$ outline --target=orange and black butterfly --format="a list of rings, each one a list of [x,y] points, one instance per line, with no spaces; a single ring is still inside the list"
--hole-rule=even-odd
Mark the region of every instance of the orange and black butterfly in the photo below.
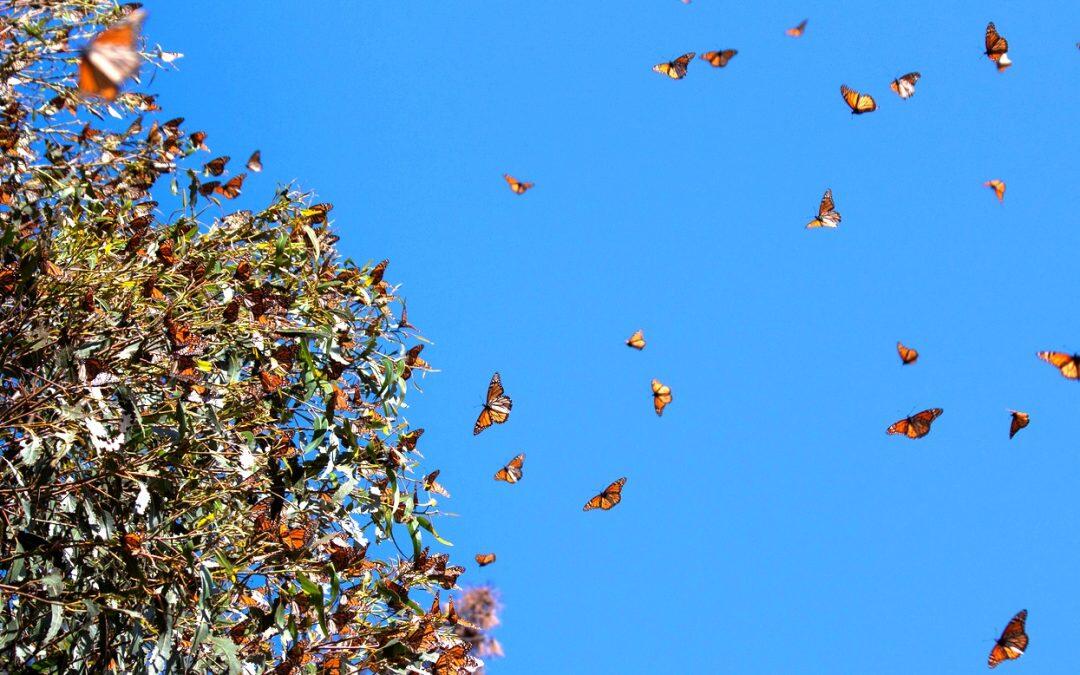
[[[819,205],[818,215],[807,224],[805,228],[810,229],[823,227],[836,228],[841,221],[841,215],[836,211],[831,189],[826,189]]]
[[[646,342],[643,336],[643,331],[639,329],[632,334],[629,339],[626,340],[626,344],[631,347],[638,350],[644,349]]]
[[[297,551],[303,549],[307,544],[309,537],[309,533],[307,529],[303,527],[291,528],[286,524],[282,524],[279,528],[279,536],[286,549],[293,551]]]
[[[737,50],[731,49],[726,50],[712,51],[701,54],[700,59],[707,61],[711,65],[718,68],[722,68],[726,66],[729,61],[738,53]]]
[[[78,78],[80,91],[83,95],[99,97],[108,101],[115,99],[123,82],[137,73],[141,59],[136,47],[141,24],[145,18],[145,12],[137,9],[129,14],[123,21],[96,35],[83,50],[80,61]]]
[[[887,434],[893,434],[904,435],[912,439],[922,438],[929,433],[932,422],[944,412],[939,408],[928,409],[898,421],[887,428]]]
[[[1005,182],[999,179],[994,179],[984,183],[984,187],[988,187],[993,189],[999,201],[1002,202],[1005,194],[1006,188]]]
[[[494,479],[512,484],[518,482],[523,476],[523,463],[526,455],[523,452],[515,457],[502,468],[494,474]]]
[[[441,495],[448,498],[450,497],[450,493],[440,484],[436,480],[442,470],[438,469],[424,477],[423,484],[425,491]]]
[[[904,346],[899,340],[897,343],[897,350],[899,355],[902,360],[902,365],[908,365],[914,363],[918,358],[919,354],[917,350]]]
[[[496,560],[496,555],[493,553],[487,553],[483,554],[475,554],[475,560],[480,567],[483,567],[490,564],[494,563]]]
[[[871,112],[877,109],[876,103],[872,96],[858,92],[849,88],[845,85],[841,85],[840,90],[844,100],[850,108],[853,115],[859,115]]]
[[[587,501],[583,508],[583,512],[599,508],[603,510],[609,510],[619,503],[621,500],[622,489],[627,479],[622,477],[612,483],[599,494]]]
[[[697,55],[693,52],[689,52],[677,58],[672,61],[659,64],[653,67],[653,71],[667,76],[672,79],[678,80],[686,76],[689,63]]]
[[[519,181],[509,174],[504,174],[503,176],[510,188],[514,193],[519,195],[523,194],[528,190],[534,187],[534,183]]]
[[[1053,352],[1046,351],[1042,352],[1038,352],[1036,356],[1058,368],[1063,376],[1069,379],[1076,380],[1080,379],[1080,354],[1068,354],[1060,352]]]
[[[220,176],[224,173],[226,165],[230,161],[230,156],[221,156],[211,160],[204,165],[204,172],[213,176]]]
[[[504,391],[499,373],[495,372],[490,381],[484,406],[474,426],[473,432],[475,436],[493,424],[501,424],[507,422],[512,406],[512,401],[509,396],[504,395]]]
[[[247,174],[240,174],[223,184],[218,181],[212,181],[202,184],[199,188],[199,192],[204,196],[209,196],[215,194],[221,195],[229,199],[233,199],[240,195],[243,182]]]
[[[1030,417],[1029,414],[1024,412],[1010,410],[1011,418],[1009,437],[1011,439],[1015,436],[1017,432],[1029,425],[1030,421]]]
[[[1003,71],[1013,64],[1007,55],[1008,47],[1008,43],[1006,39],[998,33],[993,22],[989,22],[987,26],[985,34],[985,50],[984,54],[991,60],[995,62],[999,72]]]
[[[430,364],[421,357],[420,353],[424,348],[424,344],[418,344],[407,351],[404,361],[404,369],[401,376],[403,380],[407,380],[411,378],[413,368],[424,370],[430,370]]]
[[[664,408],[672,402],[673,398],[671,390],[669,386],[662,384],[658,379],[653,379],[651,383],[653,398],[654,410],[658,416],[662,416]]]
[[[805,19],[794,27],[790,28],[785,31],[788,36],[795,37],[799,37],[803,35],[805,28],[807,24],[807,20]]]
[[[915,92],[915,85],[921,76],[919,72],[911,72],[893,80],[890,84],[890,88],[903,99],[911,97]]]
[[[1028,636],[1025,631],[1025,627],[1027,615],[1027,610],[1020,610],[1008,624],[992,649],[988,661],[989,668],[994,668],[1004,661],[1016,659],[1022,656],[1028,645]]]
[[[253,172],[258,172],[262,171],[261,154],[260,150],[257,150],[252,153],[247,162],[246,167]]]

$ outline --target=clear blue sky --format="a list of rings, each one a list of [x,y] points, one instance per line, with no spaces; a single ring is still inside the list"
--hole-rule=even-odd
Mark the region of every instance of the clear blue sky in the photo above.
[[[245,197],[264,201],[278,182],[296,179],[333,204],[344,252],[361,261],[390,257],[389,280],[403,282],[411,318],[435,344],[423,354],[443,372],[422,379],[409,416],[428,431],[420,446],[453,495],[442,528],[470,569],[464,582],[492,582],[502,590],[504,659],[490,663],[490,673],[978,673],[1004,624],[1018,609],[1029,608],[1030,652],[999,672],[1055,674],[1074,671],[1080,624],[1080,460],[1077,448],[1080,388],[1034,357],[1039,349],[1080,350],[1078,157],[1080,4],[1065,2],[745,3],[716,0],[399,2],[150,2],[147,35],[187,56],[152,84],[166,110],[209,132],[208,146],[240,163],[257,146],[267,168],[245,184]],[[474,438],[471,432],[489,377],[497,369],[515,403],[510,422]],[[722,71],[695,60],[685,81],[672,81],[650,71],[661,60],[721,47],[740,51]],[[918,441],[886,436],[885,426],[908,414],[935,405],[946,410],[928,437]],[[990,19],[1010,41],[1013,68],[1000,75],[981,52]],[[611,480],[627,475],[623,503],[612,511],[581,513],[582,503]],[[844,220],[837,231],[803,230],[827,186]],[[837,92],[841,82],[877,97],[879,111],[852,118]],[[524,480],[514,487],[492,481],[492,473],[522,450],[527,453]],[[661,420],[652,413],[649,380],[655,376],[671,386],[676,397]],[[923,73],[914,98],[901,102],[887,84],[911,69]],[[1032,424],[1010,442],[1008,408],[1030,411]],[[506,189],[504,171],[538,185],[521,198]],[[917,365],[900,367],[897,339],[921,350]],[[649,344],[640,354],[622,344],[640,326]],[[1008,182],[1004,205],[982,183],[992,177]],[[494,550],[499,562],[477,571],[470,558]],[[783,32],[805,17],[810,22],[801,40]]]

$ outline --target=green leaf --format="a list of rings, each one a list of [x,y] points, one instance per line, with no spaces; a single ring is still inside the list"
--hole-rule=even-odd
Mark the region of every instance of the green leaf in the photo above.
[[[429,518],[417,515],[416,520],[422,528],[428,531],[435,539],[435,540],[444,545],[452,547],[453,544],[439,536],[435,530]]]

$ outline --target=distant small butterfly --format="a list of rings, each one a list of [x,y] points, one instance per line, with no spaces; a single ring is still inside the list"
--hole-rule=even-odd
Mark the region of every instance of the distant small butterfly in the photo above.
[[[494,474],[494,479],[498,481],[503,481],[512,484],[518,482],[523,476],[523,465],[525,457],[524,452],[515,457],[502,468]]]
[[[720,68],[725,67],[730,60],[738,53],[737,50],[731,49],[726,50],[712,51],[704,53],[699,57],[715,67]]]
[[[1010,411],[1011,417],[1009,437],[1011,439],[1015,436],[1017,432],[1029,425],[1030,421],[1030,417],[1028,413],[1017,411]]]
[[[911,97],[915,92],[915,86],[921,75],[917,72],[911,72],[893,80],[889,87],[903,99]]]
[[[998,33],[994,23],[990,22],[987,26],[985,34],[985,50],[984,54],[991,60],[995,62],[999,72],[1003,71],[1013,64],[1007,55],[1008,47],[1008,43],[1006,39]]]
[[[806,225],[807,229],[819,228],[821,227],[836,228],[841,221],[841,215],[835,210],[835,206],[832,195],[831,189],[826,189],[819,206],[818,215]]]
[[[890,426],[887,430],[888,434],[904,435],[912,439],[917,439],[925,436],[929,433],[932,422],[944,412],[939,408],[933,408],[918,413],[898,421]]]
[[[804,20],[794,27],[790,28],[785,31],[788,36],[795,37],[799,37],[803,35],[805,28],[807,24],[807,20]]]
[[[632,334],[629,339],[626,340],[626,344],[631,347],[638,350],[644,349],[646,342],[643,336],[643,331],[639,329]]]
[[[509,396],[504,395],[504,391],[499,373],[495,372],[490,381],[484,406],[474,426],[473,432],[475,436],[493,424],[501,424],[507,422],[512,406],[512,401]]]
[[[95,36],[83,50],[79,64],[78,81],[80,92],[85,95],[99,97],[108,101],[115,99],[123,82],[138,72],[141,58],[136,48],[140,27],[146,16],[144,11],[136,9],[123,20]]]
[[[480,567],[483,567],[493,563],[496,561],[496,555],[493,553],[487,553],[483,554],[475,554],[475,560]]]
[[[1068,354],[1060,352],[1054,352],[1045,351],[1036,353],[1039,358],[1057,367],[1063,376],[1069,379],[1077,380],[1080,379],[1080,354]]]
[[[918,358],[919,354],[917,350],[904,346],[901,342],[897,342],[897,350],[903,365],[908,365],[914,363]]]
[[[247,162],[246,167],[253,172],[259,172],[262,170],[261,155],[261,151],[257,150],[252,153]]]
[[[999,201],[1002,202],[1005,194],[1006,188],[1005,182],[999,179],[994,179],[983,183],[984,187],[988,187],[993,189]]]
[[[658,379],[653,379],[651,383],[653,398],[654,410],[658,416],[662,416],[664,408],[672,402],[673,398],[671,390],[669,386],[662,384]]]
[[[672,61],[659,64],[653,67],[654,71],[675,80],[681,79],[686,76],[689,63],[697,55],[693,52],[689,52],[677,58]]]
[[[1022,610],[1013,617],[997,640],[989,655],[988,664],[991,669],[996,667],[1003,661],[1016,659],[1022,656],[1028,645],[1029,640],[1025,630],[1027,610]]]
[[[587,501],[582,510],[587,511],[599,508],[603,510],[609,510],[620,502],[622,489],[627,479],[623,477],[612,483],[599,494]]]
[[[523,194],[528,190],[535,186],[533,182],[525,182],[519,181],[509,174],[504,174],[504,178],[513,192],[519,195]]]
[[[850,108],[853,115],[859,115],[871,112],[877,109],[876,103],[872,96],[858,92],[849,88],[845,85],[841,85],[840,90],[844,100]]]

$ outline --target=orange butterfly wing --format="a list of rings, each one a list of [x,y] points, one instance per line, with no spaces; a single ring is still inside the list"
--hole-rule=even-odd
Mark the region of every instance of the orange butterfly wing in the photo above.
[[[1030,422],[1030,417],[1027,413],[1019,411],[1010,411],[1011,417],[1009,439],[1013,438],[1018,431],[1026,427]]]
[[[1075,380],[1080,379],[1080,355],[1074,355],[1058,352],[1047,352],[1046,351],[1036,353],[1039,358],[1057,367],[1064,377]]]
[[[529,189],[533,187],[535,183],[519,181],[509,174],[504,174],[504,178],[513,192],[519,195],[524,194]]]
[[[658,416],[662,416],[664,408],[673,401],[673,397],[670,387],[659,382],[659,380],[653,379],[651,385],[653,396],[654,410]]]
[[[712,66],[720,68],[725,67],[730,60],[738,53],[737,50],[730,49],[728,50],[720,50],[703,53],[700,58],[708,62]]]
[[[993,189],[999,201],[1002,202],[1006,191],[1006,185],[1003,180],[994,179],[984,183],[984,186]]]
[[[502,468],[493,476],[495,480],[503,481],[511,484],[515,483],[521,479],[523,475],[523,463],[526,455],[523,453],[515,457]]]
[[[501,377],[497,371],[490,380],[485,404],[474,426],[473,434],[476,435],[493,424],[501,424],[507,421],[512,407],[512,401],[509,397],[504,395],[504,390],[501,383]]]
[[[858,115],[874,111],[877,108],[876,103],[870,95],[861,93],[851,89],[845,85],[841,85],[840,90],[844,100],[850,108],[852,113]]]
[[[605,510],[609,510],[620,502],[622,489],[628,479],[622,477],[612,483],[599,494],[589,500],[583,507],[583,511],[589,511],[598,508]]]
[[[145,17],[145,11],[137,10],[130,14],[121,22],[103,31],[94,37],[83,51],[79,65],[78,81],[81,94],[99,97],[109,101],[114,100],[118,94],[120,85],[137,72],[141,59],[136,49],[140,26]]]
[[[990,668],[994,668],[1002,662],[1019,658],[1027,648],[1029,640],[1025,630],[1027,610],[1021,610],[1013,618],[1006,627],[989,654],[988,664]]]
[[[904,346],[901,342],[897,342],[897,350],[903,365],[907,365],[913,363],[917,360],[919,355],[917,350]]]
[[[496,561],[496,555],[493,553],[488,553],[484,554],[475,554],[475,560],[480,567],[483,567],[493,563]]]
[[[1008,41],[998,33],[994,23],[990,22],[987,26],[985,34],[985,54],[992,60],[996,61],[1004,54],[1008,51]]]
[[[787,35],[794,37],[800,37],[804,32],[805,28],[807,24],[807,20],[804,19],[801,23],[794,27],[790,28],[785,31]]]
[[[626,340],[626,344],[631,347],[638,350],[644,349],[646,342],[643,336],[643,330],[637,330]]]
[[[926,410],[898,421],[892,425],[887,429],[887,433],[893,435],[904,435],[912,439],[921,438],[929,433],[932,422],[944,412],[940,407]]]

